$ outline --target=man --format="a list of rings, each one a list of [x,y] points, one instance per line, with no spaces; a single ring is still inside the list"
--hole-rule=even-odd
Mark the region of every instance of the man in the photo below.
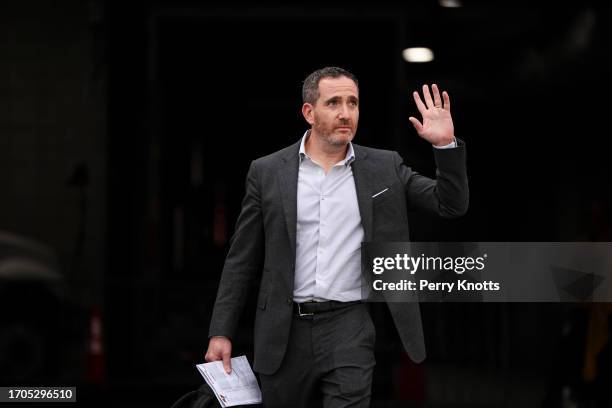
[[[437,168],[437,180],[426,178],[406,167],[397,153],[352,144],[359,120],[359,99],[358,80],[349,72],[335,66],[314,71],[304,82],[302,114],[311,127],[298,142],[280,151],[253,161],[247,177],[245,197],[222,275],[209,332],[210,338],[206,361],[223,360],[226,371],[230,372],[231,345],[248,290],[254,279],[260,279],[255,322],[255,345],[254,368],[260,375],[264,406],[269,407],[306,407],[314,395],[320,393],[325,407],[369,406],[374,357],[375,329],[361,295],[360,246],[363,241],[409,241],[407,209],[423,210],[446,217],[460,216],[467,211],[468,195],[464,142],[455,138],[448,93],[440,93],[437,86],[423,86],[424,103],[417,91],[413,96],[423,121],[409,117],[419,135],[433,145]],[[418,303],[400,303],[388,302],[388,306],[405,348],[414,361],[419,362],[426,357]]]

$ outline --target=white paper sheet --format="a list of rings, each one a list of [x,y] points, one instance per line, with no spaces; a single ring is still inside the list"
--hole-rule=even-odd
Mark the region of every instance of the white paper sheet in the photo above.
[[[228,374],[225,372],[222,361],[217,361],[209,363],[198,364],[196,367],[215,394],[222,407],[228,407],[238,405],[260,404],[262,401],[261,392],[254,374],[245,355],[231,359],[232,372]]]

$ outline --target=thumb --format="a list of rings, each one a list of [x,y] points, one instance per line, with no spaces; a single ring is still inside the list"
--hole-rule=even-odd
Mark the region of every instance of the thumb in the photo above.
[[[222,357],[223,361],[223,365],[225,370],[227,374],[230,374],[231,372],[231,353],[228,351],[225,352],[224,351]]]
[[[419,120],[413,117],[409,117],[409,121],[412,123],[416,130],[420,135],[421,131],[422,133],[423,127]]]

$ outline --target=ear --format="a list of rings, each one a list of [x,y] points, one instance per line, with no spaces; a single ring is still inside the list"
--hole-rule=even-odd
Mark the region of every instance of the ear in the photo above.
[[[314,125],[314,121],[313,106],[309,103],[304,103],[302,107],[302,113],[305,119],[310,125]]]

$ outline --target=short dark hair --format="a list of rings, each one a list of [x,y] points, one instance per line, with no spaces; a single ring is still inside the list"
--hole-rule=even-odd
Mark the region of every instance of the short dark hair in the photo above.
[[[318,87],[321,79],[329,77],[332,78],[336,78],[344,76],[352,80],[358,88],[358,81],[355,75],[345,69],[337,67],[327,67],[316,70],[312,73],[303,81],[302,94],[303,103],[309,103],[314,105],[320,96]]]

